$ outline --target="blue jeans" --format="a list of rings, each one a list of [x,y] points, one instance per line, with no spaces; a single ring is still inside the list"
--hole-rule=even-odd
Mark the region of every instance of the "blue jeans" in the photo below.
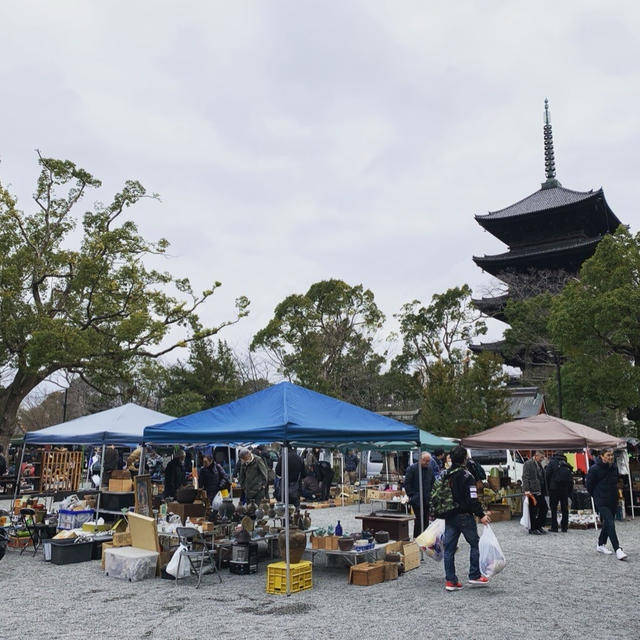
[[[605,545],[608,539],[609,539],[614,550],[616,550],[620,547],[615,528],[614,513],[608,506],[599,506],[597,508],[601,521],[601,530],[598,541],[598,545]]]
[[[477,531],[477,526],[473,515],[464,513],[446,519],[444,541],[444,563],[446,580],[452,582],[458,582],[455,570],[455,560],[454,556],[460,535],[462,534],[470,546],[470,556],[469,579],[477,579],[481,577],[481,573],[479,567],[479,537]]]

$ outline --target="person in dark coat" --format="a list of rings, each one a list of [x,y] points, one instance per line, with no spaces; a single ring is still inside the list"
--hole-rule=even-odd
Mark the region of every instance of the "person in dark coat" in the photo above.
[[[121,468],[119,465],[119,453],[114,445],[109,445],[105,450],[105,454],[103,464],[103,472],[102,479],[103,485],[108,486],[109,481],[112,471]]]
[[[288,453],[289,500],[289,503],[299,507],[300,497],[300,482],[304,474],[304,463],[302,459],[295,449],[289,448]],[[282,455],[277,463],[275,470],[275,474],[279,479],[277,490],[276,499],[283,500],[284,497],[281,490],[283,469],[282,460]]]
[[[546,480],[542,462],[544,458],[544,452],[540,451],[536,451],[533,457],[525,462],[523,466],[522,486],[525,494],[529,498],[530,528],[529,533],[535,535],[540,535],[548,533],[543,528],[546,518],[548,508],[545,497],[547,493]]]
[[[457,446],[451,452],[451,468],[443,474],[441,482],[446,481],[450,483],[453,500],[458,505],[454,511],[445,517],[444,550],[445,586],[446,591],[454,591],[462,589],[462,584],[458,579],[455,568],[455,555],[460,535],[464,536],[470,547],[469,582],[472,586],[487,586],[489,580],[481,575],[479,564],[479,539],[476,522],[474,516],[478,517],[481,523],[485,525],[490,523],[490,512],[485,513],[481,504],[478,499],[476,481],[473,475],[466,469],[467,451],[463,446]]]
[[[433,471],[431,467],[431,454],[427,452],[423,452],[420,458],[420,463],[416,462],[409,466],[405,475],[404,488],[415,516],[414,525],[414,539],[429,525],[429,506],[430,496],[434,481]],[[422,481],[422,504],[420,500],[420,481]],[[420,466],[420,472],[417,470]]]
[[[558,532],[557,508],[559,502],[561,509],[561,532],[568,532],[568,499],[573,490],[573,469],[562,452],[556,452],[545,469],[545,473],[547,485],[549,492],[551,515],[551,532]]]
[[[625,560],[627,555],[620,546],[615,528],[614,514],[617,508],[618,498],[618,473],[612,449],[608,449],[603,451],[594,465],[589,469],[585,481],[586,488],[594,501],[596,509],[599,513],[602,527],[600,532],[596,551],[608,555],[612,553],[605,545],[609,539],[619,561]]]
[[[330,489],[334,476],[334,472],[331,464],[327,461],[319,461],[317,467],[317,474],[320,486],[320,496],[321,500],[326,501],[329,499],[330,493]]]
[[[203,458],[203,465],[199,471],[199,480],[200,486],[207,492],[207,497],[211,502],[220,490],[229,486],[229,478],[220,465],[214,461],[211,456],[205,455]]]
[[[185,453],[183,450],[179,450],[174,456],[165,469],[164,490],[164,498],[171,497],[175,498],[177,494],[177,490],[184,484],[185,478],[185,471],[184,467]]]

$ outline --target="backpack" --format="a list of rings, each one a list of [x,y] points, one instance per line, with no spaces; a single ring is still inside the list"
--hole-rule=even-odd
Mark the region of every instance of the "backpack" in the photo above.
[[[454,514],[459,507],[459,504],[455,502],[452,490],[452,476],[460,470],[465,470],[460,467],[451,472],[447,472],[440,476],[435,482],[432,489],[430,502],[431,508],[436,518],[445,518]]]
[[[572,468],[566,463],[560,463],[558,468],[554,474],[553,481],[558,485],[563,486],[569,486],[573,479],[573,475]]]

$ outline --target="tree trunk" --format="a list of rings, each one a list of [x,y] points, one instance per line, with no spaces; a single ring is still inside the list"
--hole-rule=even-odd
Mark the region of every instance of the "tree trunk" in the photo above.
[[[13,381],[7,388],[0,390],[0,442],[7,452],[10,439],[13,437],[17,426],[17,417],[19,408],[23,399],[44,379],[38,376],[25,374],[18,371],[14,377]]]

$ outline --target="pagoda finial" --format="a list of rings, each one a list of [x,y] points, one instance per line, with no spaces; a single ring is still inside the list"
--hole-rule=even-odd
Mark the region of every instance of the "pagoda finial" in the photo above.
[[[553,137],[550,112],[549,107],[549,101],[545,97],[544,125],[543,130],[545,162],[545,172],[546,180],[542,185],[542,189],[561,186],[559,181],[556,178],[555,160],[554,155]]]

